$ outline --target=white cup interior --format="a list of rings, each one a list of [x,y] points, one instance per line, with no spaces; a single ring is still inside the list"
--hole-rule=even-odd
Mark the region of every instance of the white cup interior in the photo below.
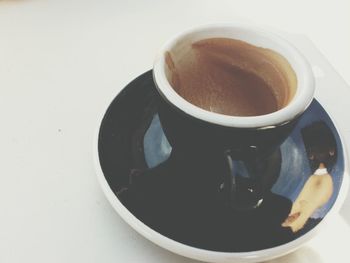
[[[196,118],[223,126],[243,128],[265,128],[274,127],[287,122],[304,112],[311,102],[314,94],[314,78],[309,64],[300,52],[288,42],[272,33],[259,28],[244,25],[230,24],[215,24],[217,25],[203,26],[188,30],[176,36],[165,44],[160,51],[155,61],[153,71],[155,83],[161,95],[170,103],[182,111]],[[192,43],[209,38],[230,38],[244,41],[255,46],[271,49],[284,57],[289,63],[295,72],[297,79],[296,92],[293,98],[287,106],[275,112],[266,115],[243,117],[225,115],[205,110],[192,104],[180,96],[173,88],[168,80],[168,73],[165,58],[166,52],[170,50],[176,54],[184,54],[190,49]]]

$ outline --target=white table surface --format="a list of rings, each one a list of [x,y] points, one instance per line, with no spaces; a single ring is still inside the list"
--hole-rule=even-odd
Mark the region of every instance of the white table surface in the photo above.
[[[87,262],[196,262],[161,249],[142,237],[133,230],[119,217],[106,200],[96,180],[92,159],[92,143],[98,117],[105,106],[122,87],[139,74],[151,68],[153,58],[159,46],[171,35],[190,26],[211,22],[230,21],[240,19],[278,28],[283,31],[305,34],[309,38],[293,34],[286,35],[311,61],[319,77],[317,81],[317,97],[333,115],[346,139],[350,140],[350,123],[347,111],[350,89],[315,47],[319,48],[344,79],[350,82],[350,1],[340,1],[232,1],[144,1],[94,1],[84,0],[78,1],[0,0],[0,227],[0,263],[29,262]],[[323,232],[307,245],[296,252],[273,261],[278,263],[301,262],[325,263],[332,262],[348,262],[348,245],[350,241],[350,211],[349,196],[340,213],[329,222]]]

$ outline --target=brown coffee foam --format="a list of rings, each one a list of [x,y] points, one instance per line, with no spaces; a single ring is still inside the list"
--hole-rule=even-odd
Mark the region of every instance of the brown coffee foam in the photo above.
[[[198,41],[190,45],[181,52],[167,52],[165,58],[167,66],[167,78],[176,92],[189,102],[206,110],[228,115],[241,116],[252,116],[261,115],[273,112],[286,106],[294,96],[297,82],[295,73],[286,59],[275,51],[255,46],[239,40],[224,38],[211,38]]]

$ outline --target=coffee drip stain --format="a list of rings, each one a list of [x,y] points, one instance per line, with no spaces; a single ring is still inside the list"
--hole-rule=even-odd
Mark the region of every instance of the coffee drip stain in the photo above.
[[[290,102],[294,95],[297,81],[295,73],[285,58],[274,51],[254,46],[239,40],[224,38],[211,38],[195,42],[188,48],[172,50],[166,53],[165,57],[167,77],[173,88],[178,94],[191,103],[206,110],[227,115],[238,116],[257,116],[271,113],[284,107]]]

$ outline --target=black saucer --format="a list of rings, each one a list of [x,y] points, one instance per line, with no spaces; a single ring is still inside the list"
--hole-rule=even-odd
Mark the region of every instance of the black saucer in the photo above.
[[[213,156],[190,156],[183,152],[174,151],[165,136],[157,112],[159,96],[153,83],[152,72],[148,71],[134,80],[113,100],[106,113],[101,124],[98,143],[99,159],[103,173],[110,187],[125,207],[144,223],[159,233],[179,242],[195,247],[214,251],[237,252],[254,251],[273,247],[287,243],[307,233],[323,219],[336,200],[343,179],[344,167],[344,157],[340,138],[331,120],[319,103],[315,99],[298,123],[291,134],[269,162],[272,189],[266,195],[260,207],[251,211],[233,211],[227,208],[223,196],[221,177],[209,176],[215,174],[224,174],[221,158]],[[310,176],[318,165],[313,155],[323,156],[327,150],[324,141],[334,144],[335,152],[332,156],[333,160],[326,164],[333,181],[333,194],[327,203],[314,212],[301,230],[294,232],[288,227],[282,227],[282,223],[287,219],[294,201]],[[245,175],[245,164],[235,160],[235,165],[240,172],[242,183],[250,184]]]

